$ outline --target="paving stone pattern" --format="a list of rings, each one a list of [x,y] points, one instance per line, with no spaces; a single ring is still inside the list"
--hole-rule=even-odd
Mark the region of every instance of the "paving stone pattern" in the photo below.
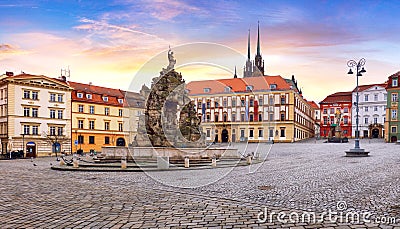
[[[352,147],[352,141],[348,144],[332,144],[310,141],[292,144],[274,144],[265,163],[251,172],[248,167],[179,171],[139,173],[74,172],[56,171],[50,170],[50,163],[56,163],[54,158],[40,158],[33,161],[27,160],[0,161],[0,228],[233,228],[389,228],[400,229],[400,146],[374,141],[361,141],[361,146],[371,151],[371,156],[367,158],[346,158],[344,151]],[[257,218],[266,208],[268,212],[302,213],[307,212],[314,212],[318,215],[329,210],[344,214],[351,212],[363,213],[370,212],[371,222],[361,222],[352,223],[336,221],[332,222],[325,216],[322,222],[281,221],[275,218],[271,221],[261,222]],[[268,152],[270,145],[263,144],[257,145],[235,144],[240,150]],[[396,222],[377,223],[375,219],[396,219]],[[338,202],[344,204],[345,209],[337,209]]]

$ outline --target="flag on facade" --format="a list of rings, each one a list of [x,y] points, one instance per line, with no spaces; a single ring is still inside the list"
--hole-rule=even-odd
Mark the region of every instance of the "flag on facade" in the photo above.
[[[245,108],[245,121],[248,121],[249,115],[249,106],[248,101],[246,101]]]
[[[202,117],[203,121],[205,121],[205,117],[206,109],[205,103],[202,103]]]
[[[258,118],[258,101],[255,100],[254,103],[254,119],[255,121],[259,121]]]

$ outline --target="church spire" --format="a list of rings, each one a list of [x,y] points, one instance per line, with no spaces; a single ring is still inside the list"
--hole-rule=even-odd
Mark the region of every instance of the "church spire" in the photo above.
[[[250,60],[250,28],[248,31],[248,60]]]
[[[237,75],[236,66],[235,64],[234,74],[234,78],[237,78]]]
[[[257,41],[257,55],[260,56],[261,55],[260,52],[260,39],[259,24],[259,20],[258,22],[258,26]]]

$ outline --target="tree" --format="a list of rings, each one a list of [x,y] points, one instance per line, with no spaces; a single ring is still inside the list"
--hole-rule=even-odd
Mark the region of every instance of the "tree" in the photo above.
[[[56,154],[57,160],[58,158],[57,151],[61,150],[61,146],[65,143],[71,143],[71,138],[69,138],[66,134],[60,135],[52,134],[47,132],[43,132],[42,135],[45,139],[50,145],[52,149],[52,154],[53,152]],[[59,150],[55,147],[60,147],[60,149]]]

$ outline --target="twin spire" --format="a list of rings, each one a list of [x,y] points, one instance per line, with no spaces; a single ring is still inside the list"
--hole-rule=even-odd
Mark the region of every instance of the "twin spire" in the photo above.
[[[260,44],[260,38],[259,23],[258,21],[257,36],[257,51],[256,53],[254,62],[253,63],[250,59],[250,31],[249,29],[248,36],[248,47],[247,60],[244,68],[244,72],[243,77],[247,77],[264,76],[264,61],[262,60]]]

